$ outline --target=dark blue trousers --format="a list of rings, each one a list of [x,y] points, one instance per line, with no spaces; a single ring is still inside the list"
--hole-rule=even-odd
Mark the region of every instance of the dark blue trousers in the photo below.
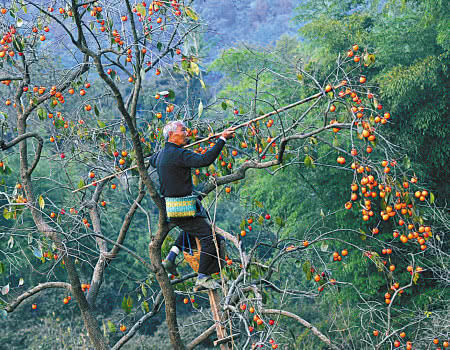
[[[181,251],[189,251],[189,243],[191,248],[196,249],[195,237],[199,238],[201,245],[201,250],[199,268],[199,273],[210,275],[220,271],[218,259],[212,233],[211,227],[206,218],[199,216],[191,218],[171,218],[171,222],[175,224],[184,231],[178,237],[175,244]],[[224,239],[221,235],[216,234],[217,243]]]

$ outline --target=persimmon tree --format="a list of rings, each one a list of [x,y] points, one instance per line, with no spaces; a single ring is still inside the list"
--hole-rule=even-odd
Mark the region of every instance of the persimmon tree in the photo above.
[[[13,312],[22,302],[32,305],[34,296],[49,288],[65,289],[64,303],[77,303],[92,345],[97,349],[120,348],[135,336],[144,323],[160,312],[163,303],[171,345],[174,349],[193,348],[215,331],[215,325],[198,331],[198,336],[188,344],[181,338],[177,316],[177,294],[201,312],[190,289],[195,274],[186,268],[180,279],[169,279],[160,263],[173,224],[167,222],[155,175],[144,160],[163,146],[162,128],[168,120],[185,119],[193,142],[230,126],[241,126],[212,167],[193,170],[193,184],[202,183],[215,233],[226,236],[230,250],[221,273],[223,324],[230,334],[241,333],[228,346],[237,348],[289,346],[290,341],[284,333],[286,318],[299,323],[330,348],[411,348],[406,339],[419,348],[435,339],[448,340],[445,328],[448,310],[438,304],[445,300],[444,293],[433,311],[403,309],[400,299],[429,278],[448,286],[448,256],[443,248],[448,221],[434,205],[434,198],[403,160],[402,151],[383,136],[383,130],[396,120],[381,103],[376,86],[367,81],[364,71],[376,60],[369,48],[350,47],[348,51],[337,55],[336,65],[323,77],[300,61],[283,61],[261,55],[254,66],[233,51],[223,57],[230,81],[239,82],[234,91],[203,101],[196,95],[175,96],[178,85],[188,88],[194,79],[204,88],[195,41],[201,22],[189,3],[176,1],[144,3],[100,1],[40,2],[22,0],[2,10],[1,95],[6,107],[2,110],[2,174],[7,185],[2,193],[7,248],[3,252],[1,269],[15,270],[14,243],[23,247],[23,258],[43,270],[49,279],[36,285],[4,284],[2,302],[5,312]],[[266,172],[276,177],[300,164],[310,167],[332,167],[347,181],[348,198],[338,212],[325,213],[307,224],[304,232],[292,234],[285,228],[290,224],[281,216],[271,217],[271,203],[245,198],[247,212],[236,227],[225,230],[215,216],[218,202],[244,192],[254,174]],[[325,332],[291,309],[299,298],[318,299],[324,292],[335,296],[343,289],[356,295],[357,314],[362,326],[356,334],[350,327],[336,326]],[[113,269],[120,253],[130,255],[146,272],[134,279],[135,290],[123,299],[122,305],[125,315],[120,321],[102,320],[104,330],[99,324],[96,303],[109,269]],[[343,265],[350,256],[360,256],[356,260],[377,276],[377,291],[369,292],[338,270],[357,269],[358,265]],[[145,216],[141,230],[147,234],[149,260],[128,245],[127,235],[139,212]],[[331,222],[345,211],[355,220],[346,227],[334,227]],[[196,153],[206,152],[213,139],[190,146]],[[158,78],[173,77],[173,88],[159,89]],[[346,311],[337,308],[334,321],[346,325]],[[404,340],[401,332],[410,327],[416,330]],[[107,336],[118,329],[124,334],[118,339]],[[155,86],[145,85],[150,76],[156,77]],[[210,314],[201,313],[210,322]],[[439,256],[439,262],[428,257]]]

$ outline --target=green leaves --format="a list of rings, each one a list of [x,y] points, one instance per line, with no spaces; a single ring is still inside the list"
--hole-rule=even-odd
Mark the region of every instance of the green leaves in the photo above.
[[[276,218],[275,216],[275,222],[278,226],[283,227],[285,226],[285,222],[284,221],[281,217],[277,216]]]
[[[141,304],[141,307],[144,313],[148,313],[149,311],[149,305],[147,301],[143,301]]]
[[[14,48],[18,51],[21,52],[23,51],[24,47],[24,43],[23,39],[21,40],[20,40],[16,38],[14,38],[13,43]],[[18,22],[19,24],[19,21]],[[23,24],[23,21],[22,22]]]
[[[254,203],[258,208],[262,208],[264,207],[263,203],[259,202],[261,201],[255,200],[254,199]]]
[[[140,3],[139,2],[136,6],[136,9],[139,14],[140,12],[140,15],[144,18],[146,15],[146,8]]]
[[[121,307],[125,312],[125,313],[129,314],[131,311],[133,304],[133,300],[130,295],[128,298],[124,296],[121,306]]]
[[[4,164],[3,163],[3,167],[0,167],[0,173],[7,174],[5,175],[10,175],[12,172],[11,168],[10,168]]]
[[[258,219],[258,222],[261,226],[263,224],[264,220],[263,216],[261,215],[259,215],[257,221]]]
[[[186,6],[184,9],[187,16],[188,16],[195,21],[197,21],[199,18],[195,11],[191,8]]]
[[[141,291],[144,297],[147,297],[147,290],[144,284],[141,284]]]
[[[116,327],[114,323],[109,320],[107,322],[108,330],[112,333],[116,332]]]
[[[60,119],[55,119],[55,127],[58,128],[62,128],[64,125],[64,121]]]
[[[3,213],[3,217],[8,220],[13,218],[13,214],[9,209],[5,207]]]
[[[77,187],[79,188],[77,189],[79,189],[85,186],[85,183],[83,179],[80,179],[80,180]]]
[[[430,204],[433,204],[435,200],[435,197],[433,193],[431,191],[430,194]]]
[[[94,112],[97,117],[99,116],[99,111],[97,105],[92,106],[94,107]]]
[[[366,53],[363,57],[365,65],[365,66],[369,66],[375,62],[375,55],[373,54],[368,54]]]
[[[309,155],[306,155],[304,161],[304,163],[306,167],[314,168],[317,166],[315,166],[313,158]]]
[[[311,262],[309,261],[305,261],[302,265],[302,269],[306,276],[306,278],[309,282],[312,278],[311,267]]]
[[[403,161],[403,165],[404,165],[406,169],[410,169],[411,167],[411,162],[409,157],[407,156],[405,156]]]
[[[247,220],[243,219],[242,220],[240,224],[240,228],[241,230],[245,229],[246,221]]]
[[[359,230],[361,234],[360,237],[362,241],[363,239],[363,241],[367,239],[367,235],[365,231],[360,228]]]
[[[37,114],[40,120],[45,120],[46,118],[46,112],[44,108],[41,107],[37,109]]]
[[[175,92],[173,90],[169,89],[166,98],[170,99],[174,99],[175,97]]]

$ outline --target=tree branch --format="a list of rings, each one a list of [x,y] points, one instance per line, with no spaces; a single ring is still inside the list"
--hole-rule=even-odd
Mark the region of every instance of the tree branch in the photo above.
[[[299,316],[287,311],[274,309],[263,309],[262,308],[261,313],[268,314],[274,314],[284,316],[291,318],[295,320],[310,330],[316,336],[321,340],[327,344],[331,349],[336,350],[342,350],[341,348],[331,342],[331,340],[327,337],[314,326]]]
[[[18,296],[14,301],[8,304],[4,309],[8,312],[13,312],[23,301],[32,296],[46,289],[55,288],[63,288],[71,292],[72,289],[70,284],[65,282],[45,282],[47,283],[42,283]]]
[[[214,324],[198,336],[188,344],[186,346],[186,350],[191,350],[193,349],[211,336],[216,330],[216,325]]]

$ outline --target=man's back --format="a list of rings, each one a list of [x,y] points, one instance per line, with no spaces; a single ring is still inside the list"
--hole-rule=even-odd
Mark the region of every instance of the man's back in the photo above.
[[[152,166],[157,168],[158,175],[160,180],[160,186],[161,194],[166,197],[181,197],[191,194],[193,189],[191,171],[191,167],[203,167],[212,164],[219,154],[225,143],[223,140],[219,139],[215,146],[207,152],[203,154],[198,154],[168,141],[164,149],[150,158],[150,162]]]

